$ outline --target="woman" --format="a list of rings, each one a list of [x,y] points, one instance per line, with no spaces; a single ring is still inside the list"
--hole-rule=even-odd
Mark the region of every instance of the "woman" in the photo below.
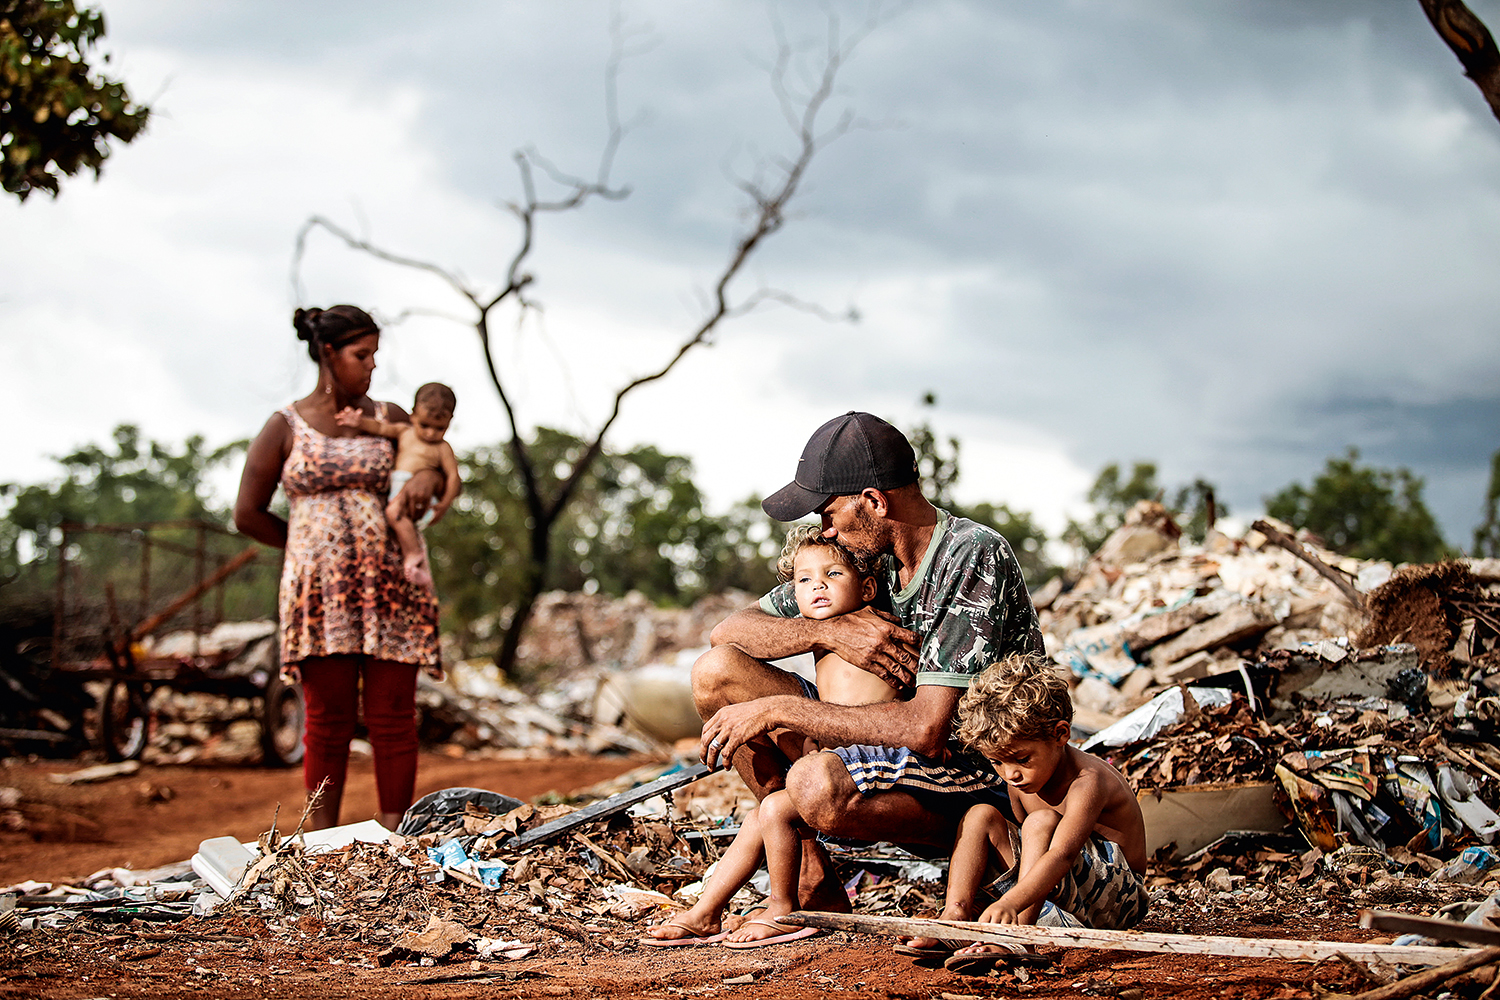
[[[242,533],[265,544],[286,549],[278,602],[283,669],[301,677],[307,712],[304,782],[310,794],[326,778],[329,784],[309,823],[315,830],[337,825],[362,681],[364,718],[373,748],[381,823],[393,830],[412,800],[417,756],[415,693],[417,670],[438,668],[438,609],[432,590],[410,584],[402,573],[399,547],[390,535],[384,509],[394,450],[391,441],[338,425],[335,414],[352,406],[368,416],[398,423],[410,419],[398,405],[372,401],[367,395],[379,345],[379,328],[364,310],[341,304],[327,309],[296,310],[293,324],[318,368],[318,385],[311,394],[272,415],[249,448],[235,508],[235,524]],[[289,500],[290,520],[282,520],[267,509],[279,483]]]

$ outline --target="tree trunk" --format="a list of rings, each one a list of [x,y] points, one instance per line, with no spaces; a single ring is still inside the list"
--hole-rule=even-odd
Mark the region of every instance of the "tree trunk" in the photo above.
[[[1487,27],[1467,7],[1461,0],[1420,0],[1422,7],[1439,35],[1459,59],[1467,75],[1475,82],[1496,117],[1500,119],[1500,51]]]
[[[494,661],[504,678],[513,678],[521,639],[537,602],[545,587],[547,567],[550,563],[551,539],[550,533],[556,518],[533,512],[530,536],[530,553],[527,584],[515,607]],[[533,510],[537,509],[539,498],[534,497]]]

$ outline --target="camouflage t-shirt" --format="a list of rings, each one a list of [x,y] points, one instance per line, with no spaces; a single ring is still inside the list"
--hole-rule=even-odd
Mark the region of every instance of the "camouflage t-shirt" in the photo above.
[[[916,683],[966,688],[988,665],[1014,653],[1045,653],[1037,616],[1018,563],[1006,540],[994,529],[938,509],[938,526],[909,585],[900,592],[895,560],[889,555],[883,557],[884,585],[901,624],[919,635],[921,651]],[[786,582],[760,598],[760,609],[779,618],[799,616],[792,584]]]

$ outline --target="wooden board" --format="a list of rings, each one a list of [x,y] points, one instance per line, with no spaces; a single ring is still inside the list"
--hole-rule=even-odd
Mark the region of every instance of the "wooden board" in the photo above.
[[[1493,946],[1500,945],[1500,931],[1486,926],[1469,924],[1437,918],[1421,917],[1403,913],[1362,910],[1360,922],[1361,927],[1395,931],[1399,933],[1416,933],[1441,941],[1456,941]]]
[[[1317,962],[1341,956],[1357,961],[1378,960],[1410,966],[1437,966],[1468,955],[1472,949],[1278,939],[1240,938],[1078,928],[1062,928],[798,911],[777,920],[784,923],[892,936],[925,936],[954,940],[1163,953],[1267,958],[1294,961]]]

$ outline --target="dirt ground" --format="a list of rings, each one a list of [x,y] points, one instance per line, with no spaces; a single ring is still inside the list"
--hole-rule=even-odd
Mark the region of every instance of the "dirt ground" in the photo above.
[[[234,916],[187,920],[181,924],[111,923],[80,918],[66,931],[0,936],[0,998],[207,997],[556,997],[665,998],[698,996],[747,998],[880,997],[890,998],[1069,997],[1290,1000],[1335,991],[1354,993],[1374,985],[1339,962],[1314,966],[1276,961],[1078,950],[1054,952],[1051,968],[977,978],[919,966],[891,952],[892,939],[837,933],[760,950],[642,948],[631,938],[595,935],[566,938],[524,960],[378,966],[366,946],[329,938],[313,920],[298,937],[274,936],[257,919]],[[20,788],[36,820],[27,831],[0,831],[0,886],[24,880],[67,881],[113,865],[144,869],[187,859],[202,839],[227,834],[250,840],[266,828],[275,809],[294,822],[302,800],[300,772],[211,765],[144,767],[134,776],[92,785],[56,785],[48,775],[78,769],[76,763],[7,761],[0,769],[0,784]],[[564,793],[622,773],[641,762],[623,757],[528,760],[464,760],[426,753],[420,765],[418,794],[453,786],[478,786],[528,800],[552,791]],[[1239,920],[1213,917],[1183,928],[1184,913],[1149,918],[1142,930],[1369,941],[1372,934],[1355,929],[1354,910],[1344,905],[1314,917],[1292,912]],[[369,818],[376,810],[369,764],[356,760],[344,806],[345,823]]]

